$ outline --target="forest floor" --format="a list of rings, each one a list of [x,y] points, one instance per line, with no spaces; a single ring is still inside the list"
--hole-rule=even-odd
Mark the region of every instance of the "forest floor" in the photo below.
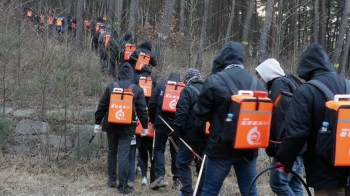
[[[67,195],[101,196],[108,195],[118,195],[117,189],[108,187],[106,183],[107,177],[107,165],[106,156],[97,157],[90,160],[63,160],[58,164],[53,160],[49,161],[42,157],[38,156],[30,157],[25,157],[5,154],[1,156],[0,175],[0,195],[33,196],[41,195],[43,196],[50,195],[54,196]],[[136,182],[131,184],[135,189],[134,195],[151,196],[177,196],[181,192],[172,189],[172,177],[170,167],[170,158],[167,152],[166,170],[167,172],[166,177],[169,183],[168,187],[162,188],[156,191],[152,190],[147,186],[141,186],[141,176],[136,175]],[[233,169],[227,177],[224,182],[222,189],[225,196],[233,196],[240,195],[236,179],[234,173]],[[268,184],[268,174],[263,174],[258,180],[258,185],[259,195],[264,196],[273,195]],[[269,161],[260,159],[258,165],[257,172],[268,165]],[[194,174],[193,187],[194,187],[197,179],[196,174]]]

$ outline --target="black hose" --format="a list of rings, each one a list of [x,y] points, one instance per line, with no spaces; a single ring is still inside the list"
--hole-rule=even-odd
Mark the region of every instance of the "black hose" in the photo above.
[[[264,173],[269,170],[274,169],[279,167],[280,166],[273,165],[271,166],[270,166],[264,169],[255,176],[250,184],[248,188],[247,196],[249,196],[252,188],[257,179]],[[304,181],[298,174],[293,171],[290,171],[303,185],[305,188],[309,196],[313,196],[312,195],[310,191],[307,186],[307,185]]]

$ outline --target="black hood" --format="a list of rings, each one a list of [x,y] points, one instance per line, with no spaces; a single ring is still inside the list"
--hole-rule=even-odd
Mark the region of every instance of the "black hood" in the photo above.
[[[171,73],[168,78],[168,80],[178,82],[180,81],[180,74],[175,73]]]
[[[141,43],[141,48],[147,49],[147,50],[151,51],[152,49],[152,44],[150,40],[145,40],[145,41],[142,45]]]
[[[225,44],[220,53],[215,59],[213,63],[212,74],[219,72],[226,68],[229,65],[235,64],[240,65],[244,65],[244,50],[242,44],[238,42],[234,42],[230,41]]]
[[[130,64],[131,63],[125,62],[122,66],[119,71],[118,79],[121,80],[128,80],[132,81],[134,77],[134,73],[133,69]]]
[[[118,39],[118,32],[117,31],[113,31],[112,35],[114,39]]]
[[[131,39],[132,39],[132,35],[131,32],[126,32],[124,36],[124,40],[127,41]]]
[[[311,44],[310,44],[306,50],[303,53],[301,60],[297,69],[297,72],[300,78],[305,79],[303,80],[308,81],[312,79],[312,77],[318,74],[326,72],[334,72],[334,69],[330,61],[329,57],[321,45],[316,42],[315,42]]]

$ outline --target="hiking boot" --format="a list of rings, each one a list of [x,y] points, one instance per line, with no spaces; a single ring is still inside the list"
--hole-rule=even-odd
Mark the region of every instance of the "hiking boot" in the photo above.
[[[110,187],[116,187],[117,185],[118,184],[114,181],[116,180],[111,180],[109,177],[107,180],[107,185]]]
[[[147,184],[147,177],[143,177],[142,180],[142,186],[148,185]]]
[[[118,193],[123,194],[130,194],[134,192],[134,188],[128,185],[126,185],[126,186],[118,188]]]
[[[107,180],[107,185],[110,187],[116,187],[117,186],[116,181],[111,180]]]
[[[168,183],[164,177],[161,176],[157,178],[154,182],[150,184],[150,188],[153,189],[155,189],[161,187],[165,187],[169,184]]]
[[[179,180],[177,180],[179,179],[175,180],[172,188],[175,190],[180,190],[182,186]]]

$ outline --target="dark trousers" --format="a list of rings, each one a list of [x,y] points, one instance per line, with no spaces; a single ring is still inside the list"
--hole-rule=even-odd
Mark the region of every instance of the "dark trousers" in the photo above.
[[[108,146],[109,147],[108,154],[108,168],[109,182],[117,181],[116,180],[116,174],[117,154],[118,156],[118,173],[119,181],[118,188],[126,186],[128,182],[129,176],[128,178],[129,162],[129,156],[130,146],[132,138],[132,135],[123,135],[111,134],[107,132]]]
[[[108,72],[111,73],[115,81],[116,79],[117,81],[116,71],[116,67],[115,66],[117,62],[116,63],[116,59],[110,58],[110,64]]]
[[[128,174],[130,183],[131,182],[135,182],[135,161],[136,149],[136,145],[130,145],[129,160],[129,169]]]
[[[167,125],[159,125],[155,127],[155,150],[154,154],[155,160],[155,174],[156,178],[163,176],[164,178],[165,172],[165,158],[164,154],[166,145],[168,139],[168,135],[166,135],[172,131],[167,127],[165,126]],[[176,150],[174,146],[170,141],[171,164],[171,171],[173,175],[173,181],[177,180],[179,178],[178,175],[178,170],[176,166],[176,160],[177,154]],[[172,136],[173,140],[177,146],[179,142],[179,138],[177,137]]]
[[[136,137],[137,141],[137,146],[139,154],[139,160],[141,171],[142,177],[147,177],[148,161],[148,157],[150,157],[151,161],[150,178],[150,183],[152,183],[155,179],[155,159],[151,160],[152,151],[153,138],[149,137],[141,137],[137,135]]]
[[[193,153],[181,142],[179,144],[179,150],[177,156],[177,161],[178,173],[180,181],[182,185],[181,191],[184,196],[192,196],[193,194],[192,181],[192,174],[191,170],[190,165],[192,161],[195,161],[196,165],[196,171],[198,175],[200,170],[201,165],[201,161],[194,157]],[[203,158],[205,150],[206,144],[205,142],[200,142],[192,143],[188,142],[187,144],[201,157]],[[196,195],[199,196],[201,195],[202,191],[201,191],[204,184],[204,170],[203,170],[199,186],[198,185],[198,190]]]

